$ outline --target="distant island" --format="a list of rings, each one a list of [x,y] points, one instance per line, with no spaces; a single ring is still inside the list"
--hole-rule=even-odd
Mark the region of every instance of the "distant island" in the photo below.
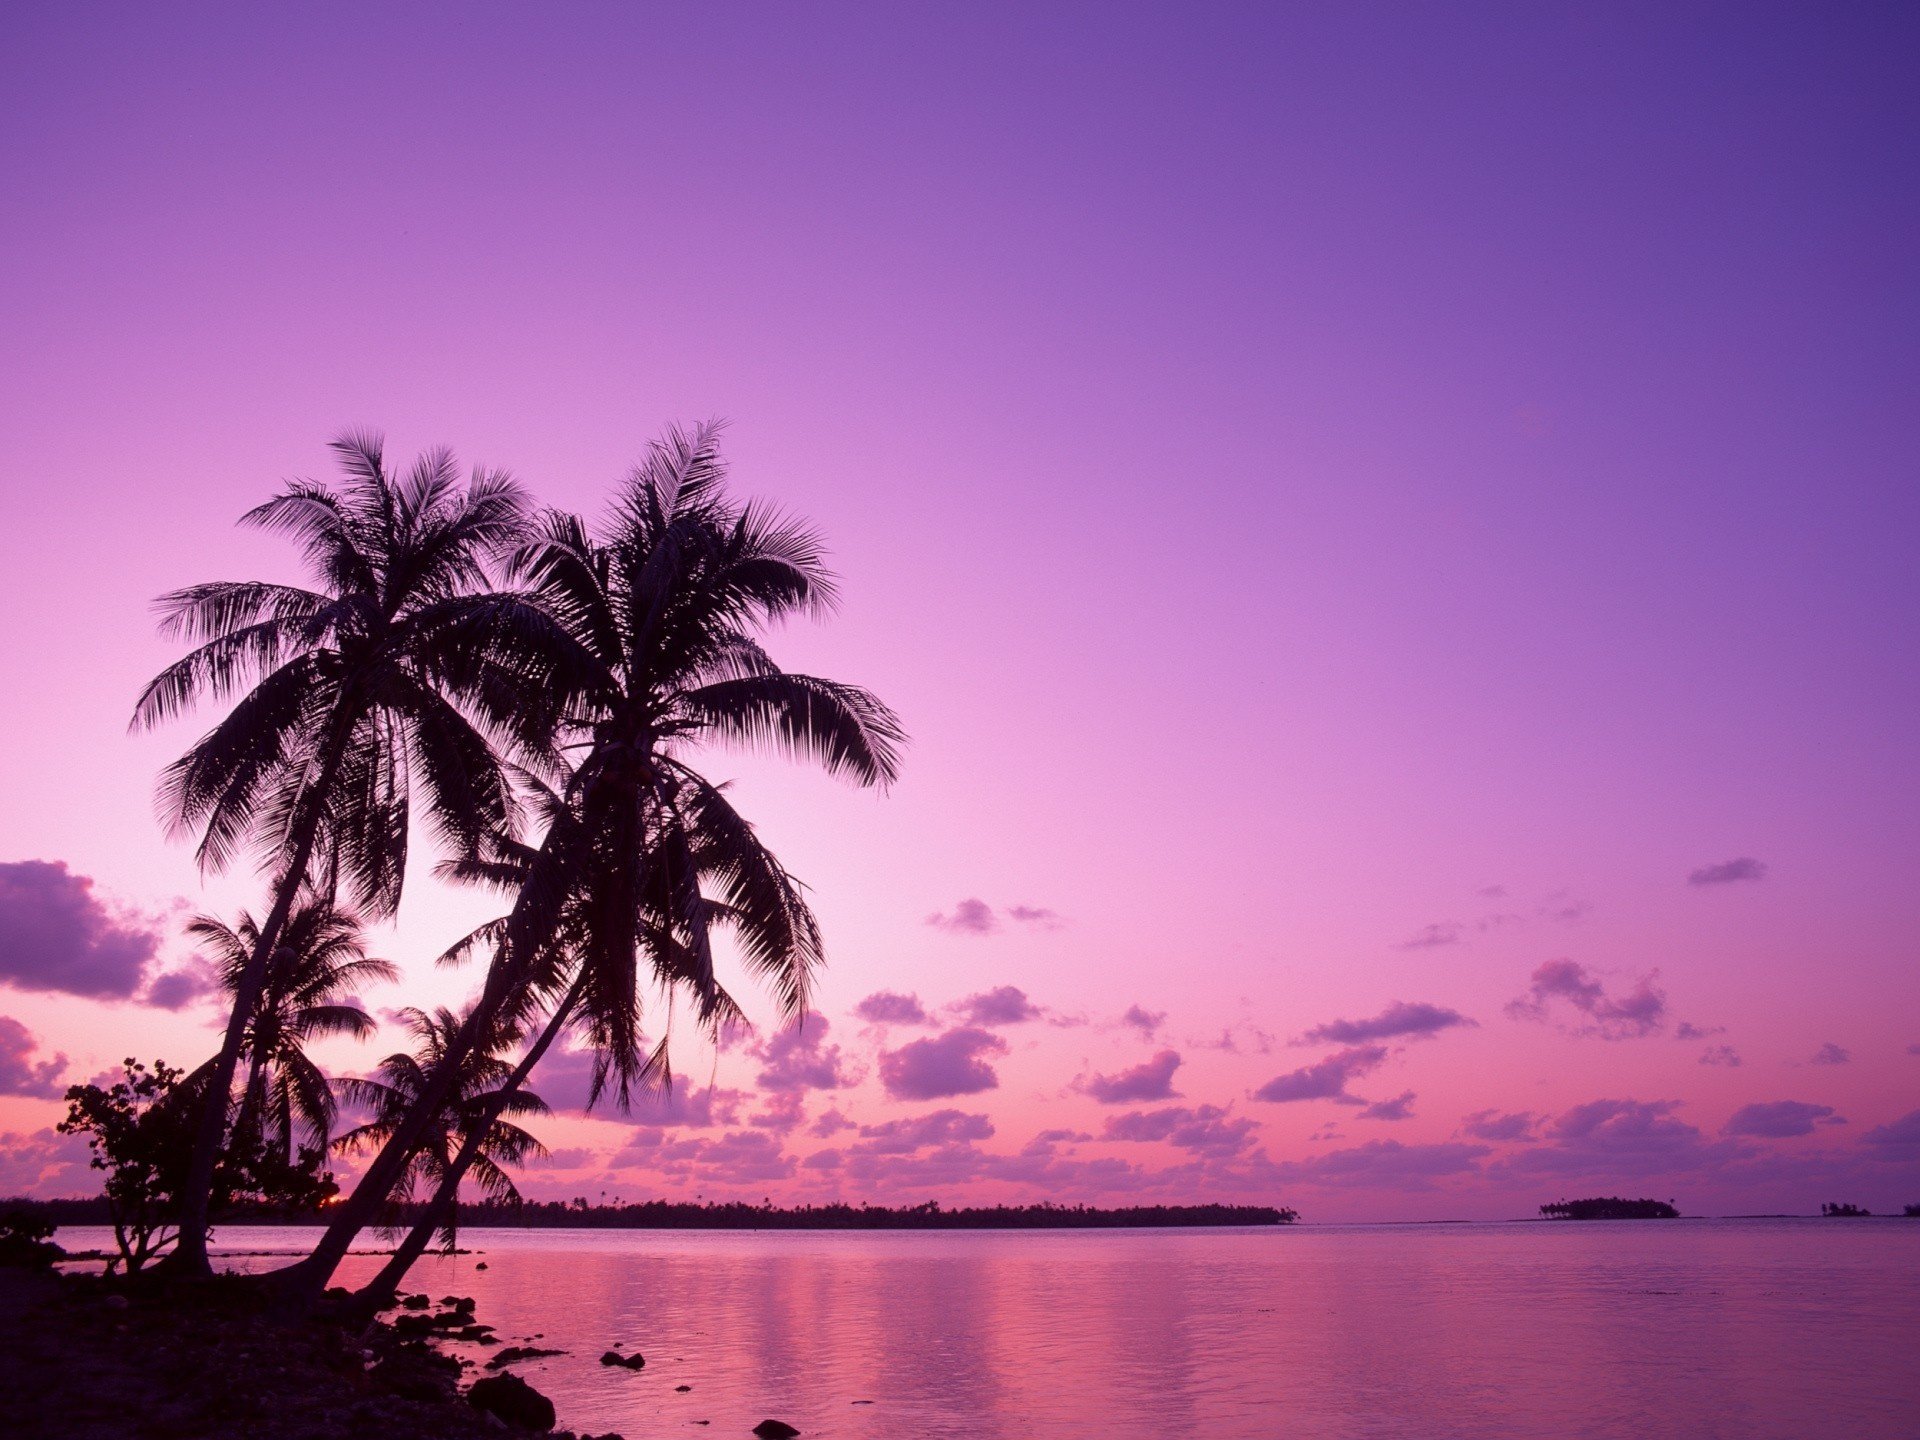
[[[1664,1219],[1679,1218],[1680,1213],[1671,1203],[1647,1199],[1630,1200],[1618,1197],[1601,1197],[1569,1201],[1559,1201],[1541,1205],[1541,1216],[1552,1219],[1589,1220],[1622,1219]]]
[[[1136,1228],[1271,1226],[1295,1223],[1299,1212],[1285,1207],[1211,1204],[1138,1206],[1111,1208],[1046,1204],[945,1209],[937,1200],[910,1207],[835,1204],[780,1207],[733,1202],[691,1203],[656,1200],[631,1204],[590,1204],[582,1197],[569,1201],[529,1201],[518,1205],[483,1203],[460,1206],[459,1224],[464,1228],[600,1228],[604,1229],[829,1230]],[[111,1223],[103,1198],[10,1202],[24,1210],[65,1225]],[[224,1227],[320,1222],[321,1216],[265,1213],[227,1217]],[[401,1206],[398,1220],[409,1221],[408,1207]]]
[[[1872,1212],[1864,1207],[1848,1203],[1821,1204],[1821,1216],[1831,1218],[1872,1218]],[[1914,1213],[1910,1207],[1909,1213]]]

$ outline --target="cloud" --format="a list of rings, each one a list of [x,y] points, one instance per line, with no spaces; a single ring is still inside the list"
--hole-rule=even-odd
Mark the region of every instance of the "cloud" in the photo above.
[[[1517,1174],[1592,1175],[1619,1182],[1709,1168],[1746,1153],[1735,1141],[1706,1142],[1699,1129],[1673,1115],[1680,1102],[1601,1099],[1572,1107],[1550,1123],[1543,1144],[1509,1157],[1500,1164]]]
[[[1609,1039],[1635,1038],[1653,1034],[1663,1027],[1667,1012],[1666,994],[1655,984],[1657,972],[1648,973],[1626,996],[1613,997],[1606,994],[1602,983],[1578,963],[1566,958],[1544,962],[1533,972],[1528,994],[1508,1004],[1506,1013],[1516,1018],[1546,1021],[1555,1001],[1561,1001],[1591,1021],[1577,1032]]]
[[[988,1116],[947,1108],[919,1116],[859,1127],[860,1140],[850,1149],[859,1153],[880,1154],[904,1154],[940,1145],[991,1138],[995,1133],[995,1128]]]
[[[1768,1138],[1786,1138],[1811,1134],[1817,1125],[1846,1124],[1832,1107],[1804,1102],[1788,1101],[1749,1103],[1734,1113],[1724,1128],[1724,1134]]]
[[[927,917],[926,924],[949,933],[983,935],[992,933],[999,928],[999,923],[991,908],[979,898],[967,898],[958,902],[951,912],[934,912]]]
[[[609,1162],[612,1168],[647,1168],[673,1178],[685,1185],[711,1185],[737,1187],[785,1179],[793,1174],[797,1163],[785,1150],[781,1137],[763,1130],[732,1130],[718,1136],[669,1137],[659,1132],[639,1131]]]
[[[1008,908],[1007,913],[1010,918],[1020,923],[1047,929],[1057,929],[1063,922],[1059,914],[1050,908],[1021,905],[1015,905]]]
[[[965,1024],[980,1027],[995,1027],[1023,1023],[1041,1018],[1044,1012],[1030,1001],[1023,991],[1010,984],[964,998],[950,1007]]]
[[[749,1047],[749,1052],[762,1061],[762,1069],[755,1082],[760,1089],[775,1093],[839,1089],[857,1083],[858,1078],[847,1074],[840,1046],[824,1044],[830,1025],[825,1016],[812,1015]]]
[[[30,1133],[10,1132],[0,1135],[0,1196],[31,1195],[46,1198],[99,1193],[98,1174],[89,1168],[89,1153],[86,1143],[75,1136],[64,1136],[49,1127]]]
[[[1689,1021],[1683,1021],[1677,1027],[1674,1033],[1677,1040],[1684,1041],[1707,1038],[1725,1032],[1725,1026],[1701,1027]]]
[[[1725,1043],[1717,1046],[1709,1047],[1699,1058],[1698,1064],[1734,1068],[1742,1066],[1742,1058],[1734,1047]]]
[[[854,1007],[853,1014],[858,1018],[874,1024],[924,1025],[932,1022],[917,995],[885,991],[880,991],[866,997]]]
[[[1707,865],[1694,870],[1688,875],[1688,884],[1696,886],[1713,885],[1762,880],[1767,875],[1769,866],[1754,857],[1739,857],[1720,863]]]
[[[1478,1139],[1497,1142],[1531,1141],[1534,1137],[1533,1128],[1537,1118],[1530,1112],[1504,1113],[1490,1109],[1475,1112],[1463,1118],[1461,1127],[1464,1133]]]
[[[925,920],[929,926],[952,934],[987,935],[997,932],[1001,927],[1001,915],[977,896],[958,901],[951,911],[931,913]],[[1057,929],[1063,922],[1058,913],[1048,908],[1021,904],[1007,907],[1003,913],[1005,918],[1019,924],[1042,929]]]
[[[1310,1065],[1272,1079],[1253,1093],[1253,1099],[1274,1102],[1332,1099],[1342,1103],[1359,1105],[1366,1103],[1346,1091],[1349,1082],[1378,1068],[1387,1059],[1388,1051],[1384,1045],[1373,1044],[1353,1047],[1338,1052]]]
[[[828,1138],[844,1130],[857,1128],[855,1122],[836,1107],[831,1107],[816,1118],[809,1128],[809,1133],[818,1138]]]
[[[1105,1104],[1130,1103],[1174,1098],[1176,1094],[1172,1087],[1173,1075],[1182,1062],[1179,1052],[1166,1048],[1143,1063],[1111,1075],[1093,1075],[1081,1088],[1094,1099]]]
[[[530,1156],[525,1163],[527,1168],[539,1170],[578,1170],[597,1164],[600,1152],[582,1147],[568,1147]]]
[[[1413,1118],[1412,1105],[1416,1098],[1415,1092],[1407,1091],[1392,1099],[1373,1103],[1358,1112],[1358,1118],[1387,1121],[1398,1121]]]
[[[1852,1058],[1850,1051],[1834,1042],[1828,1041],[1823,1044],[1808,1062],[1815,1065],[1828,1066],[1844,1065],[1851,1062]]]
[[[1150,1012],[1137,1004],[1133,1004],[1120,1016],[1120,1023],[1138,1030],[1148,1039],[1153,1038],[1167,1018],[1166,1012]]]
[[[1335,1188],[1368,1186],[1414,1189],[1428,1188],[1432,1179],[1472,1172],[1490,1151],[1487,1146],[1457,1142],[1411,1145],[1394,1140],[1377,1140],[1301,1160],[1279,1162],[1273,1169],[1282,1181]]]
[[[220,988],[218,977],[212,965],[197,956],[172,969],[152,977],[141,997],[143,1004],[170,1011],[177,1011],[207,996],[217,993]]]
[[[38,1041],[19,1020],[0,1015],[0,1094],[37,1098],[57,1098],[65,1092],[59,1078],[68,1065],[68,1057],[62,1052],[36,1062],[33,1057],[38,1048]]]
[[[1409,950],[1445,947],[1460,943],[1462,927],[1458,922],[1438,922],[1426,926],[1414,936],[1398,945],[1398,949]]]
[[[1399,1037],[1427,1038],[1451,1027],[1473,1026],[1477,1023],[1451,1009],[1422,1002],[1412,1003],[1395,1001],[1377,1016],[1359,1020],[1338,1019],[1313,1028],[1300,1037],[1300,1044],[1333,1043],[1351,1045]]]
[[[91,878],[70,873],[64,862],[28,861],[0,863],[0,980],[22,990],[57,992],[98,999],[128,999],[138,991],[160,944],[160,932],[152,925],[112,913],[95,895]]]
[[[971,1094],[998,1087],[998,1077],[986,1058],[1007,1054],[1007,1043],[989,1030],[964,1026],[881,1053],[879,1071],[886,1092],[895,1099],[924,1100]]]
[[[1920,1158],[1920,1110],[1914,1110],[1894,1121],[1874,1127],[1860,1136],[1863,1145],[1882,1152],[1891,1157]]]
[[[1170,1107],[1152,1111],[1135,1111],[1108,1118],[1102,1133],[1102,1139],[1141,1142],[1165,1142],[1194,1153],[1217,1156],[1238,1154],[1251,1146],[1256,1125],[1252,1120],[1232,1117],[1226,1108],[1210,1105]]]

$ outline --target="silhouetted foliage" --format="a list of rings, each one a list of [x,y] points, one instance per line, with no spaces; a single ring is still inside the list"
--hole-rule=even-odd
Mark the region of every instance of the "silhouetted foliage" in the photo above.
[[[43,1214],[22,1208],[12,1208],[0,1214],[0,1267],[47,1270],[65,1255],[64,1249],[50,1240],[56,1229],[54,1221]]]
[[[106,1173],[104,1192],[118,1251],[117,1262],[134,1274],[177,1243],[181,1203],[205,1084],[182,1083],[182,1071],[156,1060],[151,1068],[130,1058],[123,1065],[123,1078],[107,1087],[90,1084],[68,1088],[68,1116],[55,1127],[62,1133],[85,1136],[92,1155],[91,1166]],[[211,1199],[213,1215],[224,1215],[241,1209],[268,1210],[283,1218],[312,1214],[338,1191],[317,1150],[307,1149],[291,1160],[267,1145],[229,1146],[218,1156]]]
[[[1909,1204],[1904,1207],[1903,1214],[1905,1218],[1920,1218],[1920,1204]]]
[[[1111,1208],[1043,1204],[945,1209],[936,1200],[910,1207],[856,1206],[843,1203],[779,1207],[738,1202],[690,1203],[657,1200],[624,1205],[591,1205],[581,1196],[569,1202],[528,1202],[512,1207],[485,1205],[472,1207],[465,1219],[469,1227],[725,1229],[992,1229],[1268,1226],[1294,1223],[1299,1213],[1289,1208],[1219,1204],[1135,1206]]]
[[[1826,1203],[1821,1206],[1822,1217],[1837,1218],[1871,1218],[1873,1212],[1860,1206],[1848,1203]]]
[[[1671,1203],[1648,1199],[1629,1200],[1618,1197],[1600,1197],[1569,1201],[1560,1201],[1542,1205],[1539,1212],[1547,1218],[1582,1220],[1607,1219],[1658,1219],[1679,1218],[1679,1212]]]
[[[417,1183],[426,1185],[429,1195],[446,1178],[469,1133],[479,1130],[479,1143],[468,1171],[487,1196],[517,1205],[520,1194],[501,1164],[517,1164],[546,1151],[533,1135],[497,1116],[489,1103],[514,1069],[494,1052],[517,1037],[505,1035],[496,1046],[457,1052],[454,1046],[464,1020],[444,1007],[430,1013],[409,1007],[400,1012],[402,1022],[418,1043],[417,1053],[395,1052],[379,1063],[376,1078],[348,1078],[339,1083],[347,1098],[374,1111],[374,1119],[340,1136],[334,1147],[348,1153],[385,1144],[426,1090],[428,1078],[437,1068],[451,1064],[459,1077],[452,1099],[440,1107],[395,1192],[396,1201],[413,1199]],[[522,1116],[547,1113],[548,1106],[537,1096],[521,1089],[505,1099],[504,1112]],[[450,1203],[441,1222],[447,1251],[455,1249],[458,1206]]]

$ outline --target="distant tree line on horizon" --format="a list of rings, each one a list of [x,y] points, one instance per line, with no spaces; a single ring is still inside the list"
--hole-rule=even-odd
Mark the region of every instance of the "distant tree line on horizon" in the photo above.
[[[1680,1213],[1672,1203],[1648,1199],[1629,1200],[1619,1197],[1596,1197],[1570,1201],[1564,1200],[1541,1205],[1540,1212],[1543,1217],[1554,1219],[1588,1220],[1599,1219],[1656,1219],[1679,1218]]]
[[[1215,1204],[1138,1206],[1109,1208],[1043,1203],[1033,1205],[945,1208],[935,1200],[907,1208],[837,1203],[789,1207],[733,1202],[692,1203],[657,1200],[627,1204],[589,1204],[583,1196],[570,1201],[484,1202],[462,1207],[461,1224],[469,1228],[725,1229],[953,1229],[1146,1228],[1286,1225],[1298,1221],[1298,1211],[1284,1207]],[[110,1221],[106,1200],[95,1198],[16,1202],[19,1210],[63,1224],[102,1224]],[[283,1211],[263,1210],[229,1216],[228,1225],[285,1224],[290,1217]],[[399,1222],[408,1224],[424,1206],[400,1207]]]

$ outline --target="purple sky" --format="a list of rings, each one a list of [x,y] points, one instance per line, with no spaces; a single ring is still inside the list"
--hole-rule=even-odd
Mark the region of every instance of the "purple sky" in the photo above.
[[[818,1031],[691,1058],[676,1127],[559,1121],[543,1192],[1274,1199],[1320,1218],[1516,1214],[1565,1192],[1650,1192],[1702,1210],[1920,1201],[1916,493],[1917,16],[1910,6],[727,7],[170,7],[15,4],[0,15],[0,324],[9,358],[0,570],[0,1059],[0,1189],[79,1190],[49,1094],[136,1051],[192,1064],[213,1042],[191,988],[181,915],[259,902],[246,874],[203,885],[151,819],[152,777],[196,732],[124,733],[137,687],[173,653],[151,633],[150,597],[193,579],[293,573],[286,548],[231,523],[287,476],[326,476],[325,441],[353,424],[512,469],[548,501],[589,511],[664,423],[727,415],[738,483],[820,522],[846,584],[838,620],[776,637],[785,661],[873,685],[914,733],[905,781],[884,800],[758,758],[712,757],[816,896],[833,952]],[[399,925],[378,940],[409,976],[369,1005],[458,999],[468,982],[426,964],[485,904],[433,886],[424,855]],[[400,1040],[393,1027],[327,1061],[360,1070]]]

